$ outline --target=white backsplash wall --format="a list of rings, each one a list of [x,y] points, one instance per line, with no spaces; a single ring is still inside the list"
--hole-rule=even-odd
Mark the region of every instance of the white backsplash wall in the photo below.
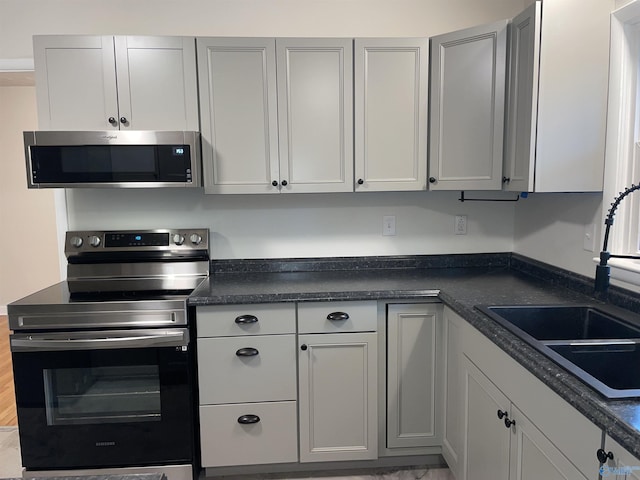
[[[212,257],[224,259],[253,258],[307,258],[312,257],[504,252],[513,251],[514,203],[458,202],[459,192],[435,192],[252,195],[204,195],[200,189],[92,190],[67,190],[69,229],[137,229],[181,227],[208,227],[212,235]],[[395,215],[397,235],[382,236],[382,219],[383,215]],[[459,214],[468,215],[467,235],[454,235],[454,217]]]
[[[531,194],[527,200],[516,203],[514,231],[514,251],[521,254],[558,267],[591,277],[595,276],[595,264],[592,258],[598,256],[602,243],[601,239],[603,222],[601,213],[602,193],[566,193],[564,194]],[[595,251],[585,250],[585,234],[595,223]]]

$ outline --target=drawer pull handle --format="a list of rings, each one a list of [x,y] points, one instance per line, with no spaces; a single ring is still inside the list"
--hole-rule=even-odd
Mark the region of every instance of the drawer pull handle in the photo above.
[[[334,312],[327,315],[327,320],[334,321],[342,321],[347,320],[349,319],[349,315],[347,313],[343,312]]]
[[[235,323],[239,325],[251,324],[256,323],[258,322],[258,318],[256,316],[247,314],[248,315],[243,315],[239,316],[235,319]]]
[[[256,349],[251,347],[247,347],[245,348],[241,348],[236,351],[236,355],[240,357],[246,357],[257,356],[260,352]]]
[[[614,457],[613,453],[611,451],[607,452],[606,453],[604,449],[598,449],[597,452],[597,457],[600,463],[602,464],[606,463],[608,459],[613,459]]]
[[[260,417],[256,415],[250,415],[252,414],[248,415],[243,415],[238,418],[238,423],[247,425],[250,424],[254,424],[260,422]]]

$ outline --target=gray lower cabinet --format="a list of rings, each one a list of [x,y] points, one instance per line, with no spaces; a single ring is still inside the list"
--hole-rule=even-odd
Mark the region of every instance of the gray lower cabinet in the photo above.
[[[364,301],[360,302],[334,302],[298,303],[299,420],[300,426],[300,462],[356,460],[378,459],[377,360],[377,301]]]
[[[441,331],[442,304],[437,303],[426,303],[422,304],[387,304],[387,351],[386,376],[387,380],[386,433],[386,448],[419,447],[437,446],[441,444],[440,409],[438,390],[442,389],[439,371],[441,364],[440,356],[442,352]]]
[[[604,442],[604,448],[602,451],[607,457],[607,461],[600,468],[600,472],[603,478],[634,480],[640,480],[640,460],[610,437],[607,435]]]
[[[445,307],[445,387],[443,391],[445,398],[443,455],[453,470],[457,480],[506,480],[573,479],[578,480],[598,478],[598,465],[595,453],[601,444],[602,431],[478,331],[451,310]]]
[[[296,371],[295,304],[258,305],[206,306],[197,308],[197,329],[200,430],[202,467],[213,467],[298,462]]]

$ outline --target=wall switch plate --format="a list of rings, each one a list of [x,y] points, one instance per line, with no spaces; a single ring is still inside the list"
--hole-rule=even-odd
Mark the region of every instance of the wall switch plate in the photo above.
[[[467,233],[467,215],[456,215],[455,218],[454,233],[457,235],[466,235]]]
[[[382,232],[383,236],[396,236],[396,216],[383,216],[383,230]]]

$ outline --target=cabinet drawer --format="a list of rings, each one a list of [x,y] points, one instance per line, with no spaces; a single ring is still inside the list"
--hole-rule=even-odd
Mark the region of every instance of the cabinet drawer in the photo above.
[[[202,467],[297,462],[297,432],[296,401],[286,402],[258,403],[206,406],[200,406],[201,446]],[[246,424],[239,423],[239,418],[246,415],[255,415],[259,417],[258,423]]]
[[[295,333],[295,304],[276,303],[272,304],[224,305],[198,307],[196,315],[198,337],[234,336]]]
[[[368,331],[376,331],[377,327],[377,301],[350,301],[348,302],[320,302],[302,303],[298,304],[298,327],[299,333],[328,333],[345,332]],[[331,320],[327,317],[332,314],[339,314],[341,313],[347,314],[348,318],[341,320]]]
[[[198,339],[198,369],[200,404],[212,404],[290,400],[296,400],[296,348],[295,335],[285,335],[205,338]]]

